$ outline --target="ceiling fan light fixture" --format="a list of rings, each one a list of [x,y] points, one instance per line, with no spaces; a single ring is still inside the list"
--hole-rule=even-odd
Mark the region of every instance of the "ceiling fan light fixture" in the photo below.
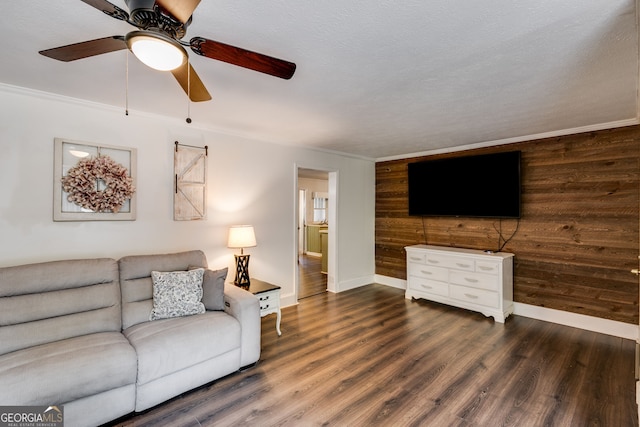
[[[141,62],[150,67],[157,70],[164,71],[174,70],[184,64],[187,60],[187,54],[184,48],[175,40],[161,34],[147,31],[134,31],[126,35],[126,42],[128,47]]]

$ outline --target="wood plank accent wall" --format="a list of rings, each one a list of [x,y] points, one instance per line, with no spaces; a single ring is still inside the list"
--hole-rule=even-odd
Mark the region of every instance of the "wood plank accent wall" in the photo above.
[[[467,151],[391,161],[378,162],[376,166],[376,274],[406,280],[405,246],[421,243],[465,248],[497,250],[500,245],[498,229],[507,238],[515,232],[502,251],[515,253],[514,301],[523,303],[634,324],[638,324],[638,278],[629,271],[638,267],[640,214],[640,125],[622,128],[524,142]],[[407,164],[419,160],[515,150],[522,151],[522,216],[520,220],[429,217],[408,217],[407,180]]]

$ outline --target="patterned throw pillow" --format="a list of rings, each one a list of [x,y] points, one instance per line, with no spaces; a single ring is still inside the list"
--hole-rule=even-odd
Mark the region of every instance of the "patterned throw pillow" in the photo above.
[[[164,272],[152,271],[151,275],[153,282],[153,308],[150,315],[150,320],[177,317],[205,313],[205,308],[201,300],[203,295],[202,284],[204,272],[203,268],[187,271]]]

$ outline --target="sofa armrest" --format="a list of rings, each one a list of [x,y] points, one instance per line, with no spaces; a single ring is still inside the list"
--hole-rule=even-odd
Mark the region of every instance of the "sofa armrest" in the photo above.
[[[259,301],[257,297],[251,293],[232,284],[225,284],[224,296],[225,306],[225,312],[236,318],[239,322],[241,326],[241,368],[259,361],[261,346],[261,331],[260,308]]]

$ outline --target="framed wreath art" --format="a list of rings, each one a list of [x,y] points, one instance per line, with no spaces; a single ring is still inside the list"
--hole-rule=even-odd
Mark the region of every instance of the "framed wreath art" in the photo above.
[[[111,146],[99,145],[56,138],[54,142],[54,210],[53,215],[55,221],[120,220],[135,220],[135,176],[136,154],[135,149]]]

